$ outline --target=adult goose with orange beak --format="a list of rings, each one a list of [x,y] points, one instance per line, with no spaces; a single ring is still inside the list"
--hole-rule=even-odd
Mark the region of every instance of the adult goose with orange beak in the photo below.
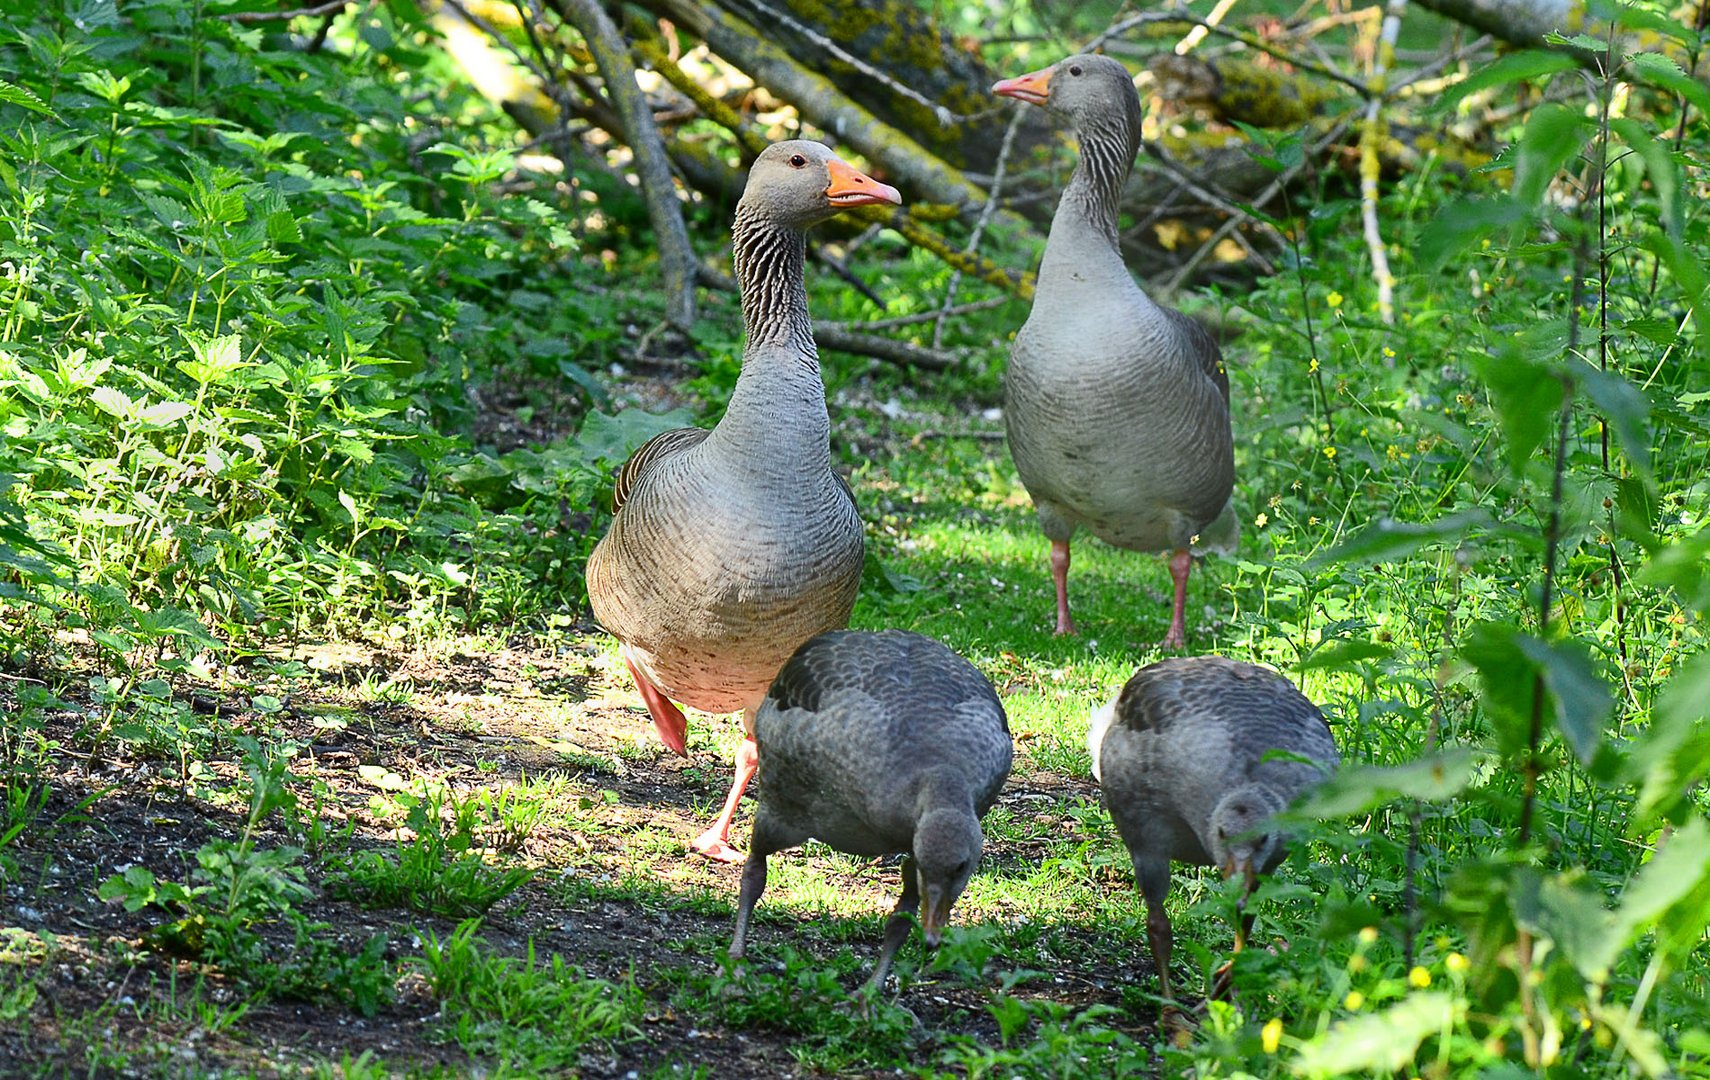
[[[793,651],[810,637],[847,624],[863,568],[863,527],[851,491],[830,465],[828,414],[804,283],[805,230],[848,207],[901,201],[898,191],[854,169],[818,142],[790,141],[771,145],[756,158],[735,215],[734,254],[746,336],[742,367],[724,415],[712,429],[679,428],[656,436],[637,450],[615,477],[613,522],[587,562],[586,583],[594,616],[615,638],[663,745],[687,758],[687,721],[675,701],[707,713],[743,712],[744,736],[735,754],[734,780],[719,818],[692,842],[696,853],[734,863],[744,857],[728,843],[732,819],[757,763],[752,721],[768,686]]]
[[[1119,199],[1139,145],[1140,107],[1131,78],[1120,62],[1099,55],[1077,55],[1044,69],[994,84],[994,93],[1049,108],[1073,121],[1080,139],[1080,159],[1059,203],[1041,263],[1033,308],[1014,342],[1005,380],[1005,418],[1011,454],[1051,546],[1050,561],[1056,596],[1056,633],[1074,633],[1067,588],[1071,538],[1079,526],[1118,548],[1169,552],[1175,599],[1163,647],[1184,647],[1187,580],[1197,551],[1230,551],[1239,535],[1230,500],[1234,479],[1228,381],[1217,344],[1198,322],[1149,298],[1129,275],[1118,246]]]

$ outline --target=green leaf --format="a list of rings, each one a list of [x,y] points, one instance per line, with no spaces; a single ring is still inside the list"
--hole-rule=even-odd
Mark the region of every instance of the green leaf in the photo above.
[[[100,386],[93,389],[90,393],[91,403],[104,412],[120,420],[130,420],[135,414],[135,403],[123,392],[111,386]]]
[[[1603,894],[1587,882],[1582,871],[1545,876],[1526,867],[1517,871],[1508,897],[1517,925],[1553,942],[1587,981],[1601,983],[1607,980],[1610,967],[1624,946],[1615,933],[1615,919],[1605,907]]]
[[[1664,922],[1681,922],[1668,916],[1672,909],[1710,881],[1710,825],[1702,816],[1694,816],[1667,838],[1656,855],[1644,865],[1624,892],[1616,912],[1618,947],[1625,947],[1646,927]],[[1704,918],[1696,917],[1695,926],[1704,927]]]
[[[1705,340],[1710,340],[1710,311],[1705,310],[1705,295],[1710,283],[1710,272],[1707,272],[1701,254],[1680,239],[1667,234],[1654,232],[1642,240],[1642,246],[1658,257],[1684,295],[1683,304],[1690,312],[1698,331],[1698,348],[1703,349]]]
[[[11,103],[56,120],[60,119],[56,112],[50,107],[30,88],[17,83],[0,80],[0,102]]]
[[[693,417],[688,409],[680,408],[661,414],[652,414],[639,409],[628,409],[614,416],[595,411],[588,413],[576,438],[576,444],[589,461],[603,459],[610,462],[621,463],[647,440],[664,431],[691,426]]]
[[[1472,782],[1476,754],[1471,747],[1457,746],[1396,766],[1357,765],[1346,766],[1319,784],[1306,799],[1290,812],[1290,816],[1311,819],[1342,817],[1369,811],[1404,798],[1438,802],[1453,798]]]
[[[1589,765],[1600,746],[1604,727],[1614,708],[1614,699],[1607,685],[1596,673],[1587,650],[1580,642],[1571,639],[1548,643],[1527,635],[1516,635],[1515,642],[1541,673],[1545,688],[1553,700],[1556,725],[1583,764]]]
[[[1368,641],[1345,639],[1323,643],[1294,667],[1298,671],[1328,668],[1341,668],[1365,661],[1386,659],[1393,655],[1393,647]]]
[[[188,416],[193,410],[191,403],[179,401],[167,401],[149,405],[141,409],[135,419],[143,425],[155,427],[169,427]]]
[[[1413,994],[1386,1010],[1335,1022],[1322,1038],[1304,1046],[1290,1068],[1298,1075],[1338,1076],[1376,1071],[1395,1072],[1411,1063],[1423,1040],[1448,1028],[1464,1015],[1466,1004],[1447,993],[1430,992]]]
[[[1592,129],[1590,120],[1580,111],[1558,104],[1544,104],[1533,111],[1516,147],[1515,169],[1512,193],[1517,203],[1529,209],[1541,205],[1549,186],[1563,166],[1581,152]]]
[[[1503,431],[1509,464],[1516,471],[1521,470],[1556,423],[1565,391],[1561,378],[1552,366],[1525,357],[1518,349],[1508,348],[1499,353],[1474,352],[1467,359],[1488,388]]]
[[[1630,118],[1613,118],[1610,122],[1611,131],[1625,144],[1636,152],[1656,197],[1660,217],[1670,236],[1681,237],[1684,227],[1684,207],[1679,193],[1682,185],[1679,165],[1667,145],[1653,136],[1648,126]]]
[[[1382,518],[1349,540],[1308,560],[1307,569],[1314,570],[1336,563],[1367,563],[1393,560],[1410,554],[1429,545],[1460,541],[1468,532],[1490,526],[1493,520],[1485,510],[1475,508],[1451,514],[1424,524],[1405,523]]]
[[[1472,247],[1493,233],[1523,221],[1526,216],[1526,208],[1511,198],[1499,197],[1479,200],[1465,200],[1451,204],[1438,213],[1420,237],[1419,258],[1422,265],[1432,269],[1439,269],[1451,258]]]
[[[1575,57],[1559,51],[1528,49],[1506,55],[1490,63],[1480,65],[1472,74],[1446,91],[1430,108],[1429,112],[1441,112],[1454,109],[1468,96],[1487,89],[1577,69],[1579,65]]]
[[[1647,51],[1634,54],[1627,58],[1626,66],[1643,81],[1666,90],[1682,98],[1702,114],[1710,114],[1710,89],[1685,72],[1669,57],[1659,52]]]
[[[1464,640],[1459,653],[1479,672],[1486,715],[1498,736],[1498,748],[1504,757],[1511,758],[1528,746],[1538,669],[1518,641],[1525,636],[1512,624],[1486,622],[1479,624]]]
[[[1659,813],[1670,813],[1690,804],[1687,793],[1710,772],[1710,725],[1705,722],[1710,715],[1710,653],[1701,653],[1675,672],[1656,698],[1650,726],[1637,740],[1625,763],[1623,778],[1640,784],[1639,800],[1630,818],[1629,828],[1642,827]]]
[[[1710,610],[1710,529],[1702,529],[1697,533],[1656,550],[1634,576],[1636,582],[1649,586],[1663,586],[1673,590],[1682,604],[1699,612]]]
[[[1608,423],[1620,447],[1635,471],[1649,488],[1654,482],[1650,454],[1651,440],[1647,425],[1650,410],[1649,403],[1639,389],[1618,373],[1587,367],[1578,373],[1579,382]]]

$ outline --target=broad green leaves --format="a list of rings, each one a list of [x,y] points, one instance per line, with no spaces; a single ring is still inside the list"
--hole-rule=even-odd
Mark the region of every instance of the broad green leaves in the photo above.
[[[1499,750],[1510,758],[1527,748],[1534,719],[1552,724],[1564,736],[1582,763],[1589,764],[1595,755],[1614,702],[1607,685],[1597,673],[1584,646],[1572,641],[1544,642],[1507,624],[1487,623],[1479,626],[1462,648],[1462,654],[1479,671],[1487,713],[1495,729]]]

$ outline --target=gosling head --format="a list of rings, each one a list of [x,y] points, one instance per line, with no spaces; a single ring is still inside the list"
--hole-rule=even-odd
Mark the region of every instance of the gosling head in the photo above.
[[[921,900],[920,916],[925,942],[928,947],[937,947],[948,923],[951,907],[964,890],[983,852],[983,836],[977,818],[967,809],[936,809],[927,813],[916,826],[912,852]]]
[[[1226,877],[1240,876],[1250,892],[1258,875],[1266,872],[1281,860],[1286,841],[1280,831],[1270,824],[1270,819],[1280,807],[1275,799],[1266,798],[1262,792],[1250,787],[1229,793],[1215,806],[1210,823],[1209,852],[1214,863]]]

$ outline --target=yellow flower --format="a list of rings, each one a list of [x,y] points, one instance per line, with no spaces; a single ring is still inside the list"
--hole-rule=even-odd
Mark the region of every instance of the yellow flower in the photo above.
[[[1354,989],[1348,993],[1344,1001],[1345,1008],[1350,1011],[1357,1011],[1363,1006],[1365,999],[1363,993]]]
[[[1387,346],[1382,348],[1382,354],[1385,358],[1394,359],[1397,355],[1393,349]]]
[[[1335,308],[1339,307],[1344,302],[1344,298],[1342,294],[1336,291],[1332,291],[1326,297],[1326,302],[1330,307]]]
[[[1314,357],[1310,359],[1309,366],[1309,373],[1316,373],[1319,369],[1319,363],[1318,358]]]
[[[1280,1018],[1271,1018],[1263,1027],[1261,1031],[1262,1049],[1267,1054],[1275,1054],[1278,1049],[1283,1031],[1283,1024]]]
[[[1409,973],[1408,980],[1413,987],[1422,989],[1428,987],[1431,982],[1431,975],[1423,966],[1414,966]]]
[[[1361,942],[1368,945],[1376,942],[1379,936],[1377,928],[1372,926],[1368,926],[1361,929],[1358,936]]]
[[[1338,450],[1334,447],[1325,447],[1323,450],[1323,455],[1330,459],[1335,459]]]
[[[1255,526],[1261,529],[1265,528],[1269,521],[1268,513],[1260,512],[1255,519]]]
[[[1452,973],[1462,973],[1469,967],[1469,963],[1465,956],[1457,952],[1452,952],[1445,959],[1445,968]]]
[[[1309,526],[1315,526],[1319,524],[1320,520],[1317,516],[1309,516],[1308,522]]]

